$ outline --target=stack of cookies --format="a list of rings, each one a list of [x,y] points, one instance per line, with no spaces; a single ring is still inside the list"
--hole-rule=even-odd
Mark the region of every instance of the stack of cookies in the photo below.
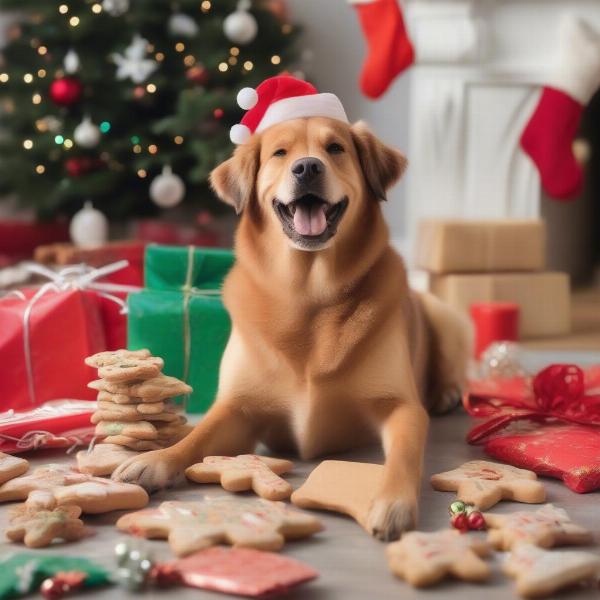
[[[119,350],[108,352],[101,352],[85,359],[87,365],[97,368],[100,379],[90,382],[89,387],[98,390],[98,409],[92,417],[92,423],[96,424],[96,435],[104,437],[103,441],[139,451],[153,450],[168,447],[183,438],[192,429],[171,398],[191,393],[193,388],[175,378],[160,373],[164,365],[162,358],[152,356],[148,350]]]

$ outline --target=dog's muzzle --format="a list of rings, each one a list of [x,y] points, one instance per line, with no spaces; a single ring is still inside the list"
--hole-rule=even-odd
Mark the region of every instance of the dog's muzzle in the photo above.
[[[317,249],[323,245],[336,234],[338,226],[348,206],[348,199],[344,198],[336,203],[331,203],[314,194],[306,194],[286,204],[276,199],[273,200],[273,207],[281,222],[285,234],[298,246],[308,250]]]

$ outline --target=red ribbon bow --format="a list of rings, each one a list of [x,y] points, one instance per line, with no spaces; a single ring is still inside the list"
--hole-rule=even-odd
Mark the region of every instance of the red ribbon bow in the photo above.
[[[579,366],[568,364],[555,364],[547,367],[533,377],[517,377],[509,379],[493,379],[472,381],[463,402],[468,413],[476,418],[493,417],[483,424],[475,426],[467,435],[467,442],[475,443],[513,422],[519,420],[531,420],[546,422],[557,420],[588,425],[600,426],[600,365],[583,370]]]

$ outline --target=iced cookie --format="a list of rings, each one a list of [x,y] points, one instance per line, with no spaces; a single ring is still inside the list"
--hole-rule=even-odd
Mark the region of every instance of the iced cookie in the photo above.
[[[184,556],[212,545],[227,544],[239,547],[247,547],[265,550],[278,550],[284,545],[285,539],[295,539],[309,536],[321,530],[322,526],[319,520],[313,516],[289,509],[284,503],[260,499],[247,499],[234,496],[220,496],[218,497],[206,497],[203,502],[185,502],[173,501],[163,502],[158,509],[149,509],[125,515],[118,520],[117,526],[120,530],[144,537],[157,538],[168,538],[170,546],[177,556]]]
[[[109,436],[104,439],[104,442],[111,445],[118,445],[138,452],[142,452],[161,449],[165,447],[159,441],[143,440],[123,435],[115,435],[113,436]]]
[[[394,574],[416,587],[424,587],[432,585],[450,575],[466,581],[479,582],[488,579],[491,573],[490,567],[481,558],[489,555],[490,548],[488,543],[473,536],[459,533],[455,530],[443,530],[432,532],[411,532],[404,534],[400,540],[389,545],[386,550],[389,567]]]
[[[27,547],[36,548],[48,546],[55,540],[62,540],[68,542],[78,540],[91,534],[93,531],[85,527],[84,523],[79,519],[82,511],[78,506],[60,506],[50,510],[42,510],[24,505],[19,505],[10,512],[9,521],[10,525],[6,532],[8,539],[14,542],[23,542]]]
[[[501,500],[512,500],[527,503],[539,503],[544,502],[546,495],[544,485],[537,480],[537,475],[531,471],[510,466],[481,460],[477,460],[468,462],[453,470],[431,476],[431,483],[433,488],[439,491],[456,491],[459,500],[476,505],[480,510],[485,510],[493,506]]]
[[[99,390],[97,397],[98,402],[125,405],[135,405],[143,403],[153,403],[161,401],[159,400],[150,400],[125,394],[119,393],[115,393],[104,390]],[[91,385],[97,382],[90,382],[87,387],[94,387]],[[97,381],[103,381],[102,379]]]
[[[525,598],[540,598],[548,596],[559,590],[569,586],[597,579],[600,574],[600,556],[591,553],[578,551],[551,551],[540,548],[534,545],[522,543],[515,546],[505,561],[503,569],[507,575],[516,579],[516,588],[518,593]]]
[[[159,414],[165,411],[165,403],[161,401],[154,403],[145,403],[141,402],[136,404],[127,404],[129,405],[118,404],[111,402],[99,400],[97,404],[98,406],[98,410],[106,412],[113,412],[114,414],[125,415],[132,414],[137,416],[137,413],[144,414]],[[117,408],[125,406],[131,410],[122,410],[122,408]]]
[[[29,468],[29,464],[27,460],[9,454],[1,453],[0,451],[0,485],[8,481],[25,473]]]
[[[147,349],[143,349],[134,351],[123,349],[112,351],[104,351],[85,358],[85,364],[94,368],[98,368],[116,364],[124,360],[138,360],[150,358],[152,353]]]
[[[288,472],[294,467],[291,461],[248,454],[234,457],[218,456],[205,457],[202,463],[198,463],[187,468],[185,472],[186,477],[192,481],[199,483],[220,483],[225,490],[233,492],[246,491],[252,489],[255,493],[263,498],[271,500],[282,500],[288,498],[292,492],[292,486],[278,475]]]
[[[157,357],[150,357],[142,359],[122,359],[118,361],[99,368],[98,373],[101,378],[106,380],[119,382],[135,379],[147,379],[157,376],[164,365],[163,360]]]
[[[136,408],[132,406],[133,410],[129,412],[125,412],[110,410],[98,410],[92,415],[90,420],[93,424],[97,424],[103,421],[116,421],[133,423],[134,422],[144,421],[150,418],[153,421],[159,421],[167,423],[178,421],[180,414],[174,410],[169,410],[149,416],[138,412]]]
[[[152,423],[145,421],[130,422],[108,421],[103,420],[96,425],[95,432],[97,436],[113,436],[122,435],[134,438],[140,440],[155,440],[158,436],[158,432]]]
[[[517,543],[524,542],[547,548],[560,545],[578,545],[591,543],[593,538],[591,532],[572,522],[565,510],[555,507],[550,503],[534,511],[524,511],[507,514],[498,514],[488,513],[484,515],[486,524],[489,529],[488,539],[496,549],[507,551]]]
[[[153,402],[175,397],[189,394],[193,391],[191,387],[182,381],[174,377],[168,376],[160,373],[158,376],[141,381],[125,382],[112,382],[101,379],[89,383],[88,387],[113,395],[117,395],[126,398],[134,397],[144,402]],[[105,395],[103,398],[98,399],[108,399]]]
[[[327,460],[319,464],[311,473],[301,487],[294,491],[291,498],[292,503],[302,508],[334,511],[349,515],[366,529],[369,510],[383,479],[383,466],[374,464],[343,461]]]
[[[142,508],[147,505],[149,498],[144,489],[137,485],[122,483],[81,473],[66,465],[49,464],[34,469],[30,474],[13,479],[0,486],[0,502],[9,501],[26,500],[26,505],[47,509],[69,504],[79,506],[84,513],[102,513],[111,511]]]
[[[115,469],[122,463],[131,458],[138,455],[139,453],[119,445],[108,443],[100,443],[95,445],[91,451],[84,450],[77,452],[77,462],[79,471],[96,476],[110,476]]]

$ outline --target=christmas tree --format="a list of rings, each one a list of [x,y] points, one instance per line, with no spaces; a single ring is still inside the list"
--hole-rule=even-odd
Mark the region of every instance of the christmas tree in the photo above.
[[[40,220],[75,213],[87,198],[113,219],[123,219],[157,210],[151,199],[164,208],[178,203],[184,195],[187,203],[205,204],[213,201],[206,182],[211,169],[230,154],[229,128],[240,120],[242,112],[236,103],[236,94],[243,86],[255,87],[262,79],[283,72],[293,63],[295,29],[288,21],[283,0],[180,0],[169,2],[150,0],[0,0],[2,10],[18,10],[24,19],[10,28],[0,67],[0,193],[13,192],[23,205],[34,207]]]

